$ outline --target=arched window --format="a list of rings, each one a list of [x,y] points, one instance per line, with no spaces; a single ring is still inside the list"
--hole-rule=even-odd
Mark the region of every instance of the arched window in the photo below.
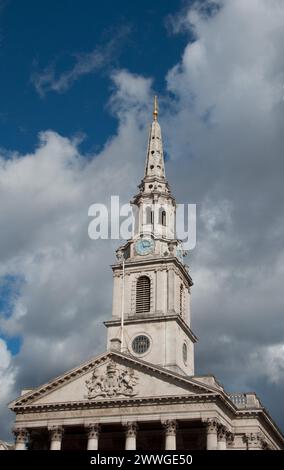
[[[162,208],[160,208],[159,211],[159,224],[165,226],[166,226],[166,211]]]
[[[154,223],[154,213],[151,207],[149,206],[147,206],[146,209],[146,224],[149,225]]]
[[[145,276],[142,276],[138,278],[136,286],[136,313],[146,313],[150,311],[150,281],[149,277]]]
[[[182,284],[180,286],[180,314],[183,318],[184,314],[184,288]]]

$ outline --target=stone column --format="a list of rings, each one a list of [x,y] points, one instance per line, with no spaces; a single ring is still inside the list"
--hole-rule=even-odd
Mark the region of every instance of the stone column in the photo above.
[[[225,427],[221,425],[217,430],[217,450],[225,450],[227,449],[226,442],[227,434],[226,430],[227,431]]]
[[[206,424],[207,424],[207,450],[217,450],[217,428],[218,424],[216,420],[211,420],[209,419]]]
[[[88,439],[87,450],[98,450],[98,443],[100,427],[98,423],[93,423],[95,424],[90,424],[86,425],[86,427],[88,431]]]
[[[51,439],[50,450],[61,450],[62,439],[64,430],[62,426],[51,426],[49,428]]]
[[[136,450],[136,439],[137,431],[138,427],[136,422],[129,422],[125,424],[126,429],[126,433],[125,450]]]
[[[162,423],[164,428],[165,428],[165,450],[176,450],[176,438],[177,424],[176,420],[167,420]]]
[[[27,450],[26,444],[28,440],[28,433],[27,429],[23,428],[19,428],[15,427],[13,430],[13,432],[15,436],[15,450]]]
[[[250,434],[246,434],[243,438],[247,445],[247,450],[262,450],[262,441],[261,434],[259,433],[248,433]]]

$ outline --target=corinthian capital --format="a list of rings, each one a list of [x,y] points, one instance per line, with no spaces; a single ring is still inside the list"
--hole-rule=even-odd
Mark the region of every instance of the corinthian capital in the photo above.
[[[176,420],[165,420],[167,421],[163,421],[162,424],[165,430],[167,436],[168,435],[176,435],[177,428],[177,424]]]
[[[128,422],[124,425],[126,429],[126,436],[129,437],[135,437],[137,433],[138,427],[137,423],[135,422]]]
[[[26,443],[28,439],[28,434],[29,436],[28,430],[25,428],[18,427],[14,427],[13,430],[13,434],[15,435],[15,439],[17,443]]]
[[[217,432],[219,423],[217,419],[212,419],[210,418],[206,420],[206,423],[207,433],[215,433]]]
[[[64,430],[65,429],[61,426],[56,426],[50,426],[48,429],[50,433],[51,439],[53,441],[61,441],[63,436]]]
[[[225,426],[221,425],[220,424],[217,428],[217,437],[219,441],[226,441],[227,428]]]
[[[100,430],[100,425],[97,423],[90,423],[85,425],[86,431],[87,429],[88,437],[89,439],[94,438],[98,438],[98,437]]]

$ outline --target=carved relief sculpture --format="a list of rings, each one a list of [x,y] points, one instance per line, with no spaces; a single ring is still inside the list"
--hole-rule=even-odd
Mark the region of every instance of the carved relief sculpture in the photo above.
[[[110,398],[118,396],[133,396],[137,395],[136,387],[138,380],[137,376],[135,376],[134,370],[126,368],[122,369],[118,369],[117,364],[111,360],[107,365],[105,373],[104,371],[97,372],[95,369],[91,378],[85,382],[88,390],[87,398],[92,399],[99,397]]]

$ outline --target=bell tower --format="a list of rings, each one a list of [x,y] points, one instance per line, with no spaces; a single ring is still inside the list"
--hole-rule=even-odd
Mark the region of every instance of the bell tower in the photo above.
[[[117,263],[112,266],[114,280],[112,318],[104,324],[108,329],[107,349],[116,349],[149,362],[185,375],[194,375],[194,344],[197,340],[190,328],[190,290],[193,283],[183,259],[185,254],[181,241],[176,238],[176,203],[166,178],[161,129],[158,120],[158,104],[155,96],[152,123],[149,136],[144,177],[138,187],[139,191],[132,201],[135,222],[132,238],[116,251]]]

